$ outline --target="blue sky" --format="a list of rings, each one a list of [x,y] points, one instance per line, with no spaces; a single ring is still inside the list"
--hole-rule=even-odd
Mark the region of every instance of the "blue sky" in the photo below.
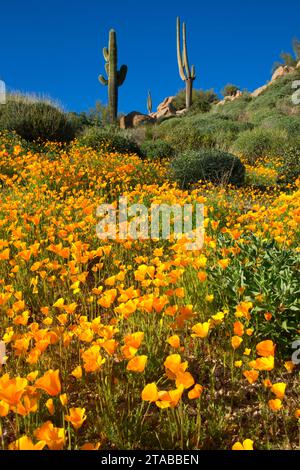
[[[67,110],[82,111],[89,109],[99,99],[103,102],[107,102],[107,89],[98,82],[98,75],[104,72],[104,61],[101,49],[108,44],[108,30],[113,27],[117,30],[119,49],[119,65],[125,63],[129,66],[128,76],[120,91],[119,111],[128,112],[135,110],[145,112],[148,88],[152,91],[154,108],[167,96],[175,94],[183,85],[178,73],[176,54],[176,16],[180,15],[187,25],[190,62],[195,64],[197,75],[195,88],[214,88],[218,93],[227,82],[232,82],[251,91],[270,79],[272,65],[282,50],[290,51],[292,38],[300,35],[300,0],[171,0],[72,0],[0,0],[0,77],[10,89],[46,94],[60,101]]]

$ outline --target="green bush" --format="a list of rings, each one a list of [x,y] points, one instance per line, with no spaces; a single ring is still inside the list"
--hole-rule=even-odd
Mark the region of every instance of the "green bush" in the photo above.
[[[282,130],[287,132],[292,139],[296,135],[300,135],[300,115],[290,116],[279,114],[275,114],[265,118],[260,125],[265,128],[276,129]]]
[[[241,121],[249,121],[248,117],[247,110],[248,105],[252,102],[253,98],[248,94],[243,92],[243,95],[233,101],[226,102],[225,104],[219,105],[214,106],[212,112],[217,114],[226,116],[231,119]]]
[[[200,115],[191,116],[175,120],[171,123],[165,123],[157,128],[157,135],[168,142],[177,152],[181,152],[185,150],[196,150],[204,147],[209,148],[218,148],[224,150],[228,150],[237,137],[238,133],[253,127],[251,124],[231,120],[227,116],[223,116],[212,114],[207,114],[206,116]]]
[[[218,184],[228,184],[241,185],[244,183],[245,175],[245,167],[238,158],[231,154],[216,150],[202,149],[198,151],[187,151],[176,156],[172,163],[171,167],[174,178],[180,183],[183,188],[187,188],[191,184],[198,182],[199,180],[208,181]]]
[[[233,84],[227,84],[221,92],[224,97],[230,96],[234,96],[236,95],[239,90],[240,92],[240,87],[237,86]]]
[[[150,159],[157,159],[166,158],[174,156],[174,149],[166,142],[162,140],[156,140],[154,141],[145,141],[141,146],[141,151],[144,157],[146,157]]]
[[[287,137],[286,132],[278,130],[259,128],[255,128],[252,130],[248,130],[240,134],[234,143],[232,149],[233,152],[246,159],[249,164],[254,164],[259,157],[267,157],[278,156],[282,148]]]
[[[50,103],[41,101],[35,101],[21,97],[9,96],[6,104],[0,107],[0,130],[9,130],[14,131],[22,138],[30,142],[38,140],[47,141],[68,142],[74,139],[75,135],[75,128],[69,120],[66,114]]]
[[[140,148],[135,141],[130,138],[124,133],[121,132],[120,129],[113,127],[102,128],[100,127],[92,127],[85,130],[83,134],[78,139],[80,145],[91,147],[96,150],[98,150],[102,148],[109,152],[117,152],[122,154],[129,153],[134,153],[141,157],[142,155]]]
[[[300,177],[300,140],[290,143],[286,143],[282,149],[280,155],[283,161],[283,163],[279,173],[279,182],[286,184],[293,183]]]
[[[218,97],[213,90],[199,90],[193,89],[193,103],[191,108],[189,112],[206,113],[210,111],[212,104],[218,101]],[[182,88],[178,93],[172,103],[176,110],[181,110],[186,108],[186,90]]]

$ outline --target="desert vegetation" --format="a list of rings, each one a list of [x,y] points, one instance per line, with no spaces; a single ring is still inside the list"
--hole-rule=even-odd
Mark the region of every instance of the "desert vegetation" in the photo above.
[[[0,450],[192,449],[212,450],[299,449],[300,402],[299,397],[299,355],[294,344],[300,339],[299,253],[300,191],[300,107],[292,103],[293,82],[300,79],[300,69],[290,63],[291,69],[272,81],[257,95],[230,84],[224,87],[224,101],[212,90],[197,90],[194,86],[195,68],[189,65],[184,23],[182,53],[180,19],[176,20],[179,74],[187,86],[170,101],[169,116],[153,116],[152,94],[148,92],[148,120],[124,129],[119,129],[118,90],[126,78],[127,66],[117,67],[116,31],[110,31],[108,48],[103,49],[107,75],[99,80],[108,87],[108,106],[97,103],[94,109],[84,113],[67,112],[48,99],[11,94],[0,108]],[[130,204],[140,204],[149,209],[154,204],[204,206],[204,245],[197,250],[187,250],[185,237],[177,239],[172,229],[168,239],[122,237],[118,228],[115,238],[99,239],[96,233],[98,207],[106,203],[116,207],[119,196],[125,196]]]

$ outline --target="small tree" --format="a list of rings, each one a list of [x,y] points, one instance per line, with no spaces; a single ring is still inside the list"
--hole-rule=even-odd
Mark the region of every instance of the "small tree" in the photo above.
[[[290,53],[282,52],[280,56],[282,62],[277,61],[273,66],[273,73],[278,67],[283,66],[296,67],[296,66],[300,60],[300,42],[297,38],[293,38],[293,49],[294,55]]]
[[[240,89],[238,86],[231,84],[227,84],[222,91],[222,95],[225,97],[230,96],[230,97],[235,96]]]

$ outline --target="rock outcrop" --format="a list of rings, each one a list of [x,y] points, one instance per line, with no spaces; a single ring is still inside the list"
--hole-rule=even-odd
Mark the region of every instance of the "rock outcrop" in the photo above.
[[[295,68],[290,66],[285,66],[283,65],[278,67],[275,71],[272,76],[271,81],[255,90],[251,94],[252,97],[258,97],[264,91],[275,81],[279,78],[280,78],[287,75],[295,70]],[[300,63],[296,67],[300,67]]]
[[[281,66],[277,68],[273,74],[271,81],[272,82],[279,78],[284,76],[294,71],[295,70],[294,67],[286,66]]]
[[[224,105],[225,103],[234,101],[239,98],[243,95],[243,92],[239,90],[233,95],[229,96],[227,96],[222,100],[217,103],[217,105]]]
[[[165,98],[165,100],[157,107],[157,111],[151,114],[150,113],[150,117],[157,120],[164,117],[168,117],[175,116],[176,114],[176,109],[173,104],[173,102],[175,98],[174,96],[172,96]]]
[[[252,92],[251,95],[253,97],[258,97],[263,91],[267,89],[268,85],[269,84],[266,84],[262,86]]]
[[[150,123],[155,121],[151,116],[135,111],[132,112],[120,118],[120,127],[121,129],[125,129],[137,127],[143,124]]]

